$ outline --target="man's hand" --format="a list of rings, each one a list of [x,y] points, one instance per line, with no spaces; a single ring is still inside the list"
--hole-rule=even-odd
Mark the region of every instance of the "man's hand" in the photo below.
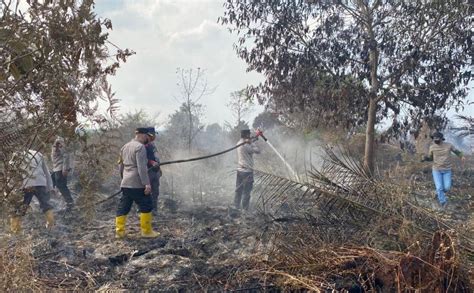
[[[145,192],[144,190],[145,195],[147,195],[151,194],[151,185],[145,185]]]
[[[250,142],[252,142],[250,138],[248,138],[244,140],[245,143],[250,144],[252,143]]]
[[[465,156],[463,156],[460,158],[461,162],[461,168],[464,169],[466,159]]]
[[[69,171],[67,170],[63,170],[62,173],[63,176],[66,177],[68,176]]]
[[[160,168],[160,164],[154,161],[153,161],[151,169],[154,171],[158,171]]]

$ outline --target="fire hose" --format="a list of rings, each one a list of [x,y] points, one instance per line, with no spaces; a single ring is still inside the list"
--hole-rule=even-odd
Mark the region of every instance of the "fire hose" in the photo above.
[[[196,161],[218,156],[227,153],[236,149],[244,145],[250,143],[246,141],[243,142],[238,144],[230,148],[217,153],[212,154],[208,155],[202,156],[186,159],[176,160],[162,162],[158,165],[160,166],[189,162]],[[250,141],[256,141],[260,137],[266,141],[267,141],[267,139],[264,135],[262,131],[259,129],[256,130],[256,135],[250,139],[252,140]],[[103,203],[113,198],[118,195],[123,191],[121,190],[120,190],[115,193],[102,200],[98,201],[99,202],[94,203],[94,205],[98,205]],[[154,169],[154,167],[151,167],[147,170],[149,171]]]

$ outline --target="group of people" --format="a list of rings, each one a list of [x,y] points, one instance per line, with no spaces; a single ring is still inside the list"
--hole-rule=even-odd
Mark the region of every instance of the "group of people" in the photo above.
[[[140,217],[141,236],[145,238],[154,238],[161,235],[152,228],[153,214],[157,214],[160,179],[161,175],[160,163],[154,142],[156,137],[156,130],[152,127],[140,127],[135,130],[135,137],[121,148],[119,163],[121,179],[121,195],[116,213],[115,226],[115,236],[120,239],[126,237],[126,228],[127,216],[132,208],[133,202],[137,204]],[[23,180],[21,187],[23,198],[22,204],[16,207],[11,218],[11,230],[15,233],[21,232],[21,219],[25,214],[33,198],[36,197],[46,218],[46,226],[51,228],[55,224],[53,208],[50,202],[50,192],[56,187],[63,197],[69,210],[74,207],[74,201],[67,185],[69,172],[71,171],[71,156],[66,146],[64,139],[59,137],[55,141],[52,147],[51,158],[53,168],[51,174],[41,151],[30,150],[22,154],[23,169],[27,171],[27,175]],[[254,163],[253,154],[260,154],[260,149],[255,142],[256,138],[252,137],[249,129],[241,130],[241,138],[237,144],[242,145],[237,148],[238,163],[234,204],[236,209],[248,210],[254,181]],[[446,193],[451,188],[452,178],[452,171],[451,152],[458,156],[464,161],[464,155],[451,144],[446,142],[442,133],[436,132],[432,135],[433,143],[429,149],[429,154],[422,161],[433,161],[432,173],[438,200],[443,209],[447,203]]]

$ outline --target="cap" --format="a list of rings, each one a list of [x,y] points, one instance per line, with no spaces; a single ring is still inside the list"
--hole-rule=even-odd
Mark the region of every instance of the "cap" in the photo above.
[[[435,132],[431,135],[432,140],[433,139],[438,138],[444,140],[444,137],[442,133],[438,131],[437,131]]]
[[[154,127],[148,127],[147,130],[147,134],[150,136],[156,136],[156,131]]]
[[[245,129],[241,130],[241,138],[245,138],[250,137],[250,129]]]
[[[148,134],[148,128],[142,127],[138,127],[140,128],[136,128],[135,133],[138,134]]]

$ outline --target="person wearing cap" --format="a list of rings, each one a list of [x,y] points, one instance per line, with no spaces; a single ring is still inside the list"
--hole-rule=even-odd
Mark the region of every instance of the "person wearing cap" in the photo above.
[[[53,227],[55,223],[53,208],[49,201],[50,199],[50,193],[53,188],[52,180],[47,166],[45,162],[43,154],[35,150],[31,149],[24,152],[16,153],[14,157],[10,162],[11,164],[15,164],[16,160],[21,160],[20,164],[20,168],[25,171],[22,184],[20,189],[23,194],[23,201],[14,207],[10,220],[11,230],[15,234],[21,232],[21,219],[25,214],[33,198],[36,197],[42,211],[45,215],[47,228]]]
[[[70,154],[62,137],[58,137],[55,141],[52,147],[51,158],[53,166],[53,171],[52,178],[54,187],[57,187],[67,204],[67,209],[71,209],[74,205],[74,201],[71,195],[71,193],[67,185],[69,172],[71,171],[71,163]]]
[[[447,204],[446,192],[450,190],[452,183],[452,167],[451,152],[461,158],[461,162],[464,163],[464,157],[461,151],[457,150],[452,144],[445,142],[445,138],[441,132],[437,131],[431,135],[433,142],[429,148],[429,155],[423,159],[426,161],[433,161],[432,170],[432,174],[436,190],[438,201],[441,207],[445,208]]]
[[[154,231],[152,227],[152,199],[150,195],[151,191],[150,180],[148,176],[147,165],[148,161],[145,146],[149,142],[148,128],[137,128],[135,132],[135,138],[123,146],[120,153],[120,173],[122,178],[121,183],[121,187],[122,193],[116,215],[116,238],[124,238],[126,235],[126,224],[127,216],[134,202],[138,205],[140,214],[140,225],[142,238],[154,238],[159,236],[159,233]]]
[[[253,170],[254,166],[253,154],[259,154],[260,150],[256,144],[252,142],[249,129],[241,130],[241,138],[237,144],[246,143],[237,149],[238,161],[235,196],[234,199],[234,204],[237,209],[241,209],[248,210],[251,194],[253,188],[254,176]]]
[[[150,181],[153,212],[156,214],[158,210],[159,183],[160,178],[162,174],[160,167],[160,163],[159,159],[157,155],[156,147],[154,143],[156,136],[156,132],[154,127],[149,127],[147,135],[149,136],[149,141],[145,146],[147,155],[148,163],[147,165],[148,169],[148,174]]]

